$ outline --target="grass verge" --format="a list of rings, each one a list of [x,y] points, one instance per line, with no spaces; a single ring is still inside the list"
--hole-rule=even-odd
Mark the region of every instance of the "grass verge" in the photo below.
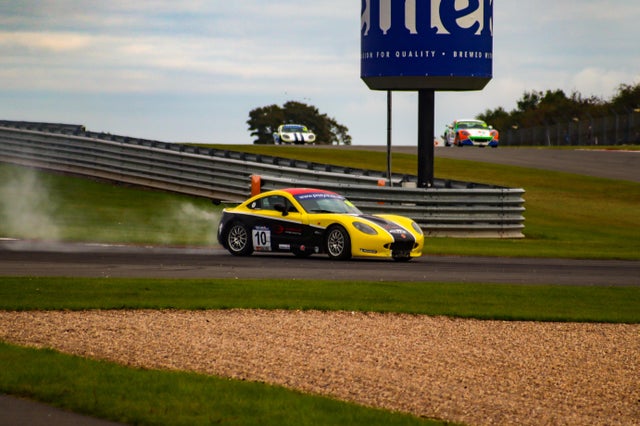
[[[631,323],[640,322],[640,289],[633,287],[583,287],[524,285],[482,284],[363,282],[358,281],[240,280],[211,279],[195,280],[96,278],[22,278],[0,277],[0,310],[125,309],[301,309],[407,313],[485,319],[545,321],[569,321]]]
[[[338,424],[361,425],[437,425],[444,424],[407,415],[369,408],[317,396],[308,395],[271,385],[233,380],[182,372],[149,370],[129,368],[106,362],[93,360],[62,354],[55,351],[24,348],[0,343],[0,373],[0,392],[33,398],[81,413],[128,424],[186,426],[221,424],[240,425],[334,425]]]
[[[220,209],[207,200],[188,196],[99,181],[75,176],[64,175],[0,163],[0,237],[7,237],[48,240],[111,243],[174,245],[207,245],[214,244]]]

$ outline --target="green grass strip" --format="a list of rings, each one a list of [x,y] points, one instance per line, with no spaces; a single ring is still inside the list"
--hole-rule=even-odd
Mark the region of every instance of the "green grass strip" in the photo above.
[[[190,280],[100,278],[60,278],[0,277],[0,310],[117,309],[302,309],[386,312],[452,316],[466,318],[510,320],[640,323],[640,289],[635,287],[610,287],[531,285],[375,282],[347,281],[255,280],[202,279]]]
[[[32,398],[80,413],[129,424],[187,426],[220,424],[237,425],[334,425],[338,424],[361,425],[439,425],[444,423],[433,422],[408,415],[368,408],[323,397],[309,395],[262,383],[246,382],[183,372],[134,369],[111,363],[62,354],[52,350],[39,350],[0,343],[0,392]]]

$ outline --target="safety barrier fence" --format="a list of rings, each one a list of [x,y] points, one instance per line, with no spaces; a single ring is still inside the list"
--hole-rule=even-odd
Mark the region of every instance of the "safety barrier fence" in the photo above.
[[[11,163],[133,184],[201,197],[205,197],[217,202],[239,202],[251,195],[251,176],[260,176],[261,189],[266,190],[291,186],[308,186],[334,190],[345,195],[367,213],[393,213],[411,217],[431,236],[522,238],[524,226],[524,190],[448,180],[436,179],[432,188],[415,188],[415,176],[392,174],[390,184],[386,179],[386,173],[240,152],[126,137],[85,131],[84,126],[0,121],[0,162]]]

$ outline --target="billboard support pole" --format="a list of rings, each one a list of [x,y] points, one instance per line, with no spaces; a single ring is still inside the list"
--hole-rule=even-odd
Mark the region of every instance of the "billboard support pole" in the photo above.
[[[388,89],[387,94],[387,173],[388,185],[392,187],[392,177],[391,154],[392,132],[392,91]]]
[[[435,91],[431,89],[420,89],[418,93],[418,181],[417,186],[421,188],[428,188],[433,186],[434,178],[434,141],[435,127],[434,123],[435,109]]]

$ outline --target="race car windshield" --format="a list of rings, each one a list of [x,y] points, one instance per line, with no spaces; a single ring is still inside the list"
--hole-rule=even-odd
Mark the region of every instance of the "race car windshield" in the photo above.
[[[484,123],[480,122],[461,122],[463,123],[459,123],[458,128],[463,129],[482,129],[487,127],[488,126]]]
[[[296,195],[297,202],[298,201],[308,213],[350,214],[363,214],[360,210],[348,200],[341,196],[336,194],[314,193]]]
[[[305,132],[308,130],[304,127],[302,126],[298,126],[292,125],[294,126],[285,126],[283,127],[283,131],[288,132]]]

